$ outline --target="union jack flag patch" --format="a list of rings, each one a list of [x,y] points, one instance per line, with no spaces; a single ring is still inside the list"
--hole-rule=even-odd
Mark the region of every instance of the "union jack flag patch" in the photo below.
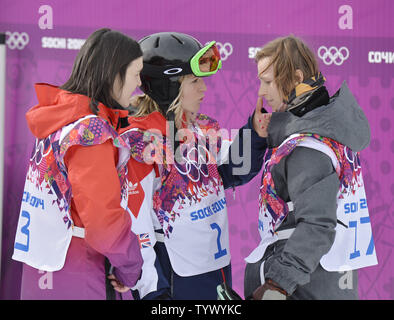
[[[151,247],[151,242],[149,237],[149,233],[142,233],[137,235],[140,247],[140,249],[145,248]]]

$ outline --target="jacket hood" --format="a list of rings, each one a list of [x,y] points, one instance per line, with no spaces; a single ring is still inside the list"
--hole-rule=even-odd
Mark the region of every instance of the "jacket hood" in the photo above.
[[[123,133],[131,128],[135,128],[140,129],[143,131],[159,130],[163,136],[167,136],[166,132],[168,132],[168,123],[163,115],[159,111],[155,111],[144,117],[135,117],[131,116],[128,118],[129,126],[125,128],[121,129],[120,133]]]
[[[38,100],[38,104],[30,109],[26,114],[26,118],[29,128],[35,137],[42,139],[47,137],[64,126],[73,122],[85,116],[93,114],[89,106],[90,98],[86,96],[78,94],[74,94],[49,84],[39,83],[34,86],[35,88]],[[98,116],[102,117],[116,127],[120,117],[126,117],[128,112],[124,110],[117,110],[109,109],[99,102],[98,109]]]
[[[271,147],[278,147],[289,135],[297,133],[313,133],[321,136],[330,138],[348,147],[355,152],[361,151],[369,145],[370,139],[370,129],[368,121],[363,111],[350,91],[346,83],[344,81],[340,89],[330,100],[328,104],[315,109],[307,113],[303,117],[298,117],[289,112],[276,112],[272,114],[271,120],[268,129],[268,145]]]

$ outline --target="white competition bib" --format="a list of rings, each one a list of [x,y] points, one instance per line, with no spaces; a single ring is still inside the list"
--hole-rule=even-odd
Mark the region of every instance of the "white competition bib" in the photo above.
[[[357,154],[351,151],[345,147],[346,160],[354,166],[354,172],[352,184],[355,188],[345,193],[339,191],[337,197],[337,221],[335,241],[327,254],[323,256],[320,262],[323,268],[329,271],[348,271],[378,264],[375,250],[365,192],[364,184]],[[266,206],[259,209],[259,232],[262,239],[260,243],[245,260],[249,263],[254,263],[262,258],[267,247],[278,240],[278,236],[270,234],[264,231],[269,229],[269,223],[271,223]],[[322,152],[329,156],[335,169],[338,165],[338,160],[333,150],[324,143],[312,138],[308,138],[297,145],[299,146],[308,147]],[[293,135],[284,142],[285,143],[298,135]]]
[[[320,262],[324,269],[328,271],[346,271],[353,270],[378,264],[375,248],[367,203],[363,180],[361,172],[358,181],[360,184],[354,194],[350,193],[343,197],[338,199],[337,204],[337,218],[340,222],[337,223],[335,240],[329,252],[323,256]]]
[[[27,174],[14,246],[14,251],[12,259],[23,262],[37,269],[48,271],[55,271],[59,270],[63,267],[69,244],[73,235],[72,223],[69,213],[68,205],[63,199],[59,200],[55,190],[51,187],[50,191],[40,191],[48,189],[45,179],[38,185],[38,170],[33,171],[30,165]]]
[[[179,214],[174,223],[172,233],[169,234],[169,238],[164,237],[164,242],[166,246],[173,269],[179,276],[191,276],[217,270],[228,265],[230,261],[229,240],[227,211],[225,195],[223,188],[218,195],[214,194],[210,194],[202,198],[198,204],[187,206],[185,210],[179,200],[176,202],[173,210]]]
[[[346,271],[353,270],[378,264],[375,250],[366,198],[364,185],[361,168],[357,154],[345,147],[346,160],[354,166],[354,171],[358,177],[353,176],[353,180],[354,190],[350,190],[345,194],[339,191],[337,197],[337,221],[335,240],[329,252],[323,256],[320,262],[323,268],[329,271]],[[313,139],[308,139],[298,145],[308,147],[322,152],[329,156],[335,169],[338,165],[338,161],[332,149],[323,143]]]
[[[69,184],[56,161],[50,138],[40,140],[36,139],[35,147],[29,164],[29,168],[27,173],[17,229],[15,238],[14,251],[12,259],[23,262],[37,269],[51,272],[60,270],[64,265],[69,245],[73,236],[84,238],[84,229],[75,227],[70,215],[70,195]],[[126,209],[128,200],[127,167],[125,167],[129,156],[128,149],[119,146],[119,159],[117,169],[120,177],[126,177],[121,181],[122,185],[120,203]],[[97,116],[90,115],[80,119],[57,132],[53,144],[60,148],[63,138],[80,123],[88,118],[97,118]]]

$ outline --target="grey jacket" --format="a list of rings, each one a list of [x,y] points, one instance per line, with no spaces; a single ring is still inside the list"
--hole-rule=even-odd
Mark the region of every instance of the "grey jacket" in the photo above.
[[[282,199],[293,202],[294,209],[280,226],[278,230],[296,228],[290,238],[276,245],[276,250],[265,263],[265,279],[269,278],[276,282],[285,290],[296,298],[335,299],[347,299],[357,298],[357,288],[349,293],[342,289],[339,284],[342,274],[324,271],[318,262],[329,251],[334,241],[337,220],[336,213],[336,199],[339,186],[339,180],[329,157],[321,152],[316,150],[303,147],[298,147],[273,168],[272,173],[276,190]],[[364,113],[347,87],[344,82],[337,94],[331,98],[329,104],[315,109],[300,117],[294,116],[291,112],[273,113],[269,127],[268,147],[277,147],[290,135],[296,133],[314,133],[333,139],[355,151],[360,151],[367,147],[370,141],[370,128]]]

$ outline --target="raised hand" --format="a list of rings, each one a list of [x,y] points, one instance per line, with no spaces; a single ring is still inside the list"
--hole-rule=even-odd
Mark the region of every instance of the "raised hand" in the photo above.
[[[253,125],[254,129],[260,137],[264,138],[268,136],[268,127],[272,114],[267,112],[263,107],[263,98],[259,96],[256,105],[256,107],[253,119]]]

